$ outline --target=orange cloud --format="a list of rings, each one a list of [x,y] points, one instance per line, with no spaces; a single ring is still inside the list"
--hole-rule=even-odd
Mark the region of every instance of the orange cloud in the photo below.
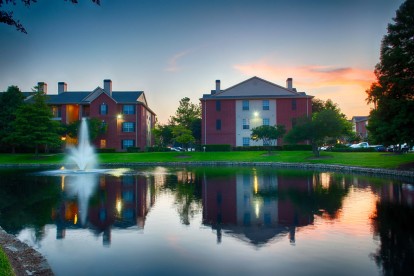
[[[176,54],[169,59],[167,68],[164,70],[171,72],[177,72],[181,70],[181,69],[178,65],[178,63],[180,60],[181,59],[190,53],[192,52],[189,50],[185,51],[183,51]]]

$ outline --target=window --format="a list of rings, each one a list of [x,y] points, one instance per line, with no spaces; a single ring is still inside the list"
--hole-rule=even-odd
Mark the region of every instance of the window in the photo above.
[[[108,108],[107,104],[104,103],[100,105],[100,114],[103,115],[107,115],[108,113]]]
[[[134,147],[135,141],[133,140],[126,139],[128,140],[122,140],[122,149],[127,149],[129,147]]]
[[[60,118],[61,116],[61,106],[52,106],[52,111],[54,118]]]
[[[263,100],[263,110],[269,110],[269,100]]]
[[[135,130],[135,123],[131,122],[123,122],[122,125],[122,132],[134,132]]]
[[[296,108],[297,102],[296,104],[296,99],[292,99],[292,110],[296,110]]]
[[[243,146],[250,146],[250,138],[248,137],[243,137]]]
[[[216,102],[216,111],[221,111],[221,102],[222,101],[218,100]]]
[[[216,121],[216,130],[221,130],[221,120],[219,119],[217,120]]]
[[[101,139],[100,142],[100,148],[106,148],[106,139]]]
[[[135,106],[133,105],[123,105],[123,114],[135,114]]]
[[[243,129],[249,129],[249,119],[243,119]]]
[[[242,110],[249,110],[249,100],[243,100],[242,105]]]
[[[267,118],[263,118],[263,125],[268,126],[270,125],[270,120]]]

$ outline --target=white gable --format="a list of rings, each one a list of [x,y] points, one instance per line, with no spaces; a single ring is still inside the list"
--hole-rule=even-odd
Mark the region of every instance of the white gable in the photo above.
[[[137,100],[137,101],[143,103],[146,107],[147,105],[147,103],[144,93],[141,93],[141,94]]]
[[[221,92],[214,95],[214,96],[219,97],[242,97],[263,96],[293,96],[299,94],[296,92],[275,84],[264,80],[257,77],[254,77],[247,80],[229,88]]]
[[[82,100],[88,102],[92,102],[94,100],[100,95],[105,92],[102,88],[98,87],[95,90],[85,98]],[[111,99],[113,98],[108,95]]]

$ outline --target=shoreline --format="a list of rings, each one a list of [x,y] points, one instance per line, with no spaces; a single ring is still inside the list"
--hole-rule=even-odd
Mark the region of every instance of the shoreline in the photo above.
[[[369,174],[373,176],[380,175],[398,177],[405,177],[414,180],[414,170],[405,170],[381,168],[376,168],[353,166],[330,164],[299,163],[281,162],[261,162],[239,161],[180,161],[176,161],[174,162],[130,162],[108,163],[104,163],[100,164],[100,167],[119,167],[121,166],[128,167],[157,166],[164,166],[168,167],[179,166],[201,166],[216,167],[220,166],[235,167],[239,166],[244,167],[248,166],[259,167],[266,167],[292,169],[318,170],[348,173],[358,173]],[[24,168],[51,167],[60,167],[65,164],[31,164],[22,163],[18,164],[0,164],[0,168],[13,168],[11,167]]]

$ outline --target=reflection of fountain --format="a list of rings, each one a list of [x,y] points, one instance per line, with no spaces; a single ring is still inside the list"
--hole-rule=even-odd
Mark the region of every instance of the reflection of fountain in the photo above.
[[[93,194],[96,188],[98,181],[97,179],[98,175],[96,174],[71,174],[66,177],[65,185],[65,189],[67,189],[67,193],[69,197],[77,197],[79,209],[79,213],[81,224],[85,225],[86,220],[88,212],[89,199]]]
[[[78,137],[78,146],[70,148],[70,154],[69,158],[76,163],[78,169],[83,171],[87,169],[93,169],[96,164],[96,156],[92,147],[89,142],[89,135],[88,130],[87,123],[85,118],[83,118],[81,124]]]

